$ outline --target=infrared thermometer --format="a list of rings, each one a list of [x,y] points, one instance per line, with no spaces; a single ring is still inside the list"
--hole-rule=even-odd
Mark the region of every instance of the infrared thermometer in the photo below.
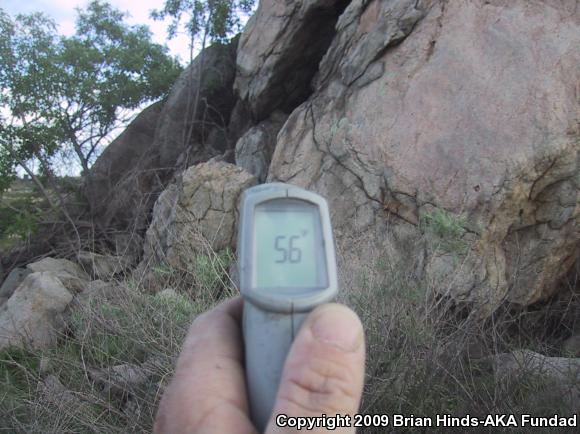
[[[317,194],[292,185],[281,183],[269,183],[250,188],[243,193],[240,205],[240,217],[238,237],[238,259],[240,290],[244,299],[243,322],[246,374],[252,420],[260,432],[264,430],[270,418],[286,357],[292,343],[308,313],[317,306],[333,299],[338,290],[334,245],[327,201]]]

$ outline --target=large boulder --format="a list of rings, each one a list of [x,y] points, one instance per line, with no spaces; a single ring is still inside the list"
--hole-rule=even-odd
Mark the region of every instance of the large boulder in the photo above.
[[[151,156],[156,129],[163,107],[163,102],[157,102],[143,110],[128,126],[103,152],[89,171],[84,186],[84,193],[89,203],[93,219],[104,228],[119,226],[123,229],[128,228],[131,223],[146,210],[147,195],[148,191],[161,188],[154,174],[156,167],[152,166]]]
[[[183,168],[222,153],[230,146],[226,132],[231,111],[235,104],[233,89],[237,38],[229,44],[216,44],[205,49],[179,77],[166,101],[156,103],[144,110],[117,139],[110,144],[92,167],[84,185],[85,195],[91,206],[91,212],[95,222],[109,233],[114,229],[129,231],[145,229],[151,209],[159,193],[167,186],[178,167]],[[201,85],[198,84],[201,73]]]
[[[238,38],[234,38],[228,45],[215,44],[203,51],[189,67],[185,69],[173,87],[165,105],[155,135],[155,146],[157,150],[159,167],[171,167],[179,161],[183,168],[209,159],[224,152],[229,147],[226,130],[232,110],[236,102],[233,87],[236,67],[235,60]],[[201,84],[197,84],[201,76]],[[194,106],[196,99],[198,104]]]
[[[236,223],[239,195],[247,188],[256,184],[256,178],[243,169],[228,163],[211,161],[191,167],[184,172],[180,183],[170,185],[159,197],[154,207],[152,223],[147,231],[144,247],[144,256],[139,266],[140,270],[145,271],[155,264],[165,264],[179,270],[189,270],[194,256],[201,253],[206,255],[209,250],[218,251],[228,247],[234,247],[237,233]]]
[[[389,2],[353,0],[336,23],[336,34],[319,67],[314,94],[292,113],[279,134],[268,181],[285,181],[317,191],[329,199],[339,250],[339,259],[346,269],[381,257],[411,265],[414,273],[457,299],[477,303],[487,315],[504,301],[525,305],[550,297],[579,254],[579,189],[580,135],[577,80],[580,75],[580,12],[574,2],[506,0],[459,2],[399,0]],[[266,95],[272,84],[271,49],[283,43],[265,44],[287,30],[268,28],[260,16],[285,17],[284,7],[264,0],[256,17],[243,36],[237,64],[243,66],[237,86],[258,112],[276,107]],[[264,35],[264,43],[248,46],[258,35]],[[314,32],[300,38],[316,39]]]
[[[59,279],[52,272],[33,272],[26,277],[22,283],[4,305],[0,307],[0,350],[11,346],[22,347],[31,347],[37,349],[44,349],[55,345],[58,337],[65,327],[65,323],[63,319],[63,313],[73,298],[72,294],[68,291]]]

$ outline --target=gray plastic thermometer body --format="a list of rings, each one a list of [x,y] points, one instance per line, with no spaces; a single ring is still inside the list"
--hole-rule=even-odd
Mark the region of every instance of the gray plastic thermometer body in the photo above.
[[[245,347],[246,373],[252,419],[258,429],[263,432],[271,415],[287,353],[306,315],[318,305],[332,300],[337,292],[336,264],[332,231],[326,200],[319,195],[289,184],[273,183],[253,187],[245,191],[241,199],[238,239],[238,257],[240,288],[244,301],[243,328]]]

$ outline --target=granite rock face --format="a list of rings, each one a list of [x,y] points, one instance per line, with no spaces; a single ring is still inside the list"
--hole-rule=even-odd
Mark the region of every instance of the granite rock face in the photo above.
[[[574,1],[482,1],[464,2],[395,0],[390,2],[354,0],[340,13],[322,61],[313,65],[318,71],[304,84],[314,90],[291,114],[278,136],[267,181],[289,182],[317,191],[329,199],[339,247],[339,259],[347,266],[354,259],[383,257],[410,265],[417,276],[430,282],[447,282],[441,291],[461,301],[477,302],[486,315],[504,301],[525,305],[550,297],[579,254],[580,122],[578,78],[580,74],[580,11]],[[242,37],[238,53],[236,87],[242,100],[247,101],[258,120],[287,100],[278,82],[291,82],[292,73],[278,64],[293,61],[286,53],[296,51],[293,29],[301,28],[300,38],[315,39],[307,23],[308,7],[321,8],[329,2],[297,2],[293,6],[264,1]]]
[[[150,160],[156,128],[163,107],[163,103],[157,102],[147,108],[136,117],[131,123],[104,151],[91,168],[84,185],[84,193],[90,206],[91,214],[94,220],[104,228],[111,227],[130,228],[135,218],[145,212],[147,205],[142,200],[148,190],[155,190],[156,177],[150,175],[154,173],[154,168]],[[138,227],[143,222],[137,222]]]
[[[230,246],[234,248],[237,231],[236,223],[239,196],[242,191],[256,184],[256,178],[241,168],[225,162],[209,162],[190,167],[185,171],[180,184],[171,184],[159,197],[154,207],[152,223],[147,231],[144,248],[144,256],[139,266],[139,270],[146,271],[154,264],[166,264],[178,270],[188,270],[195,255],[201,253],[207,254],[209,250],[218,251]]]
[[[195,120],[185,115],[190,93],[182,76],[158,117],[150,148],[155,161],[146,168],[172,167],[173,179],[159,173],[138,185],[146,195],[145,208],[128,199],[110,200],[111,206],[143,219],[137,226],[144,228],[148,212],[160,191],[144,255],[184,267],[179,246],[200,246],[186,231],[200,233],[219,249],[235,243],[235,204],[216,201],[257,182],[283,181],[316,191],[329,199],[337,242],[339,265],[345,277],[354,276],[363,265],[373,269],[375,261],[387,262],[459,301],[475,302],[485,317],[505,301],[525,306],[552,296],[579,256],[580,114],[578,78],[580,74],[580,11],[573,0],[477,0],[465,3],[445,0],[354,0],[350,1],[306,0],[287,2],[262,1],[242,34],[235,55],[231,45],[224,57],[205,55],[205,65],[228,65],[218,86],[203,85],[223,93],[215,104],[223,121],[218,127],[200,132],[194,128],[202,113],[214,113],[209,106],[196,110]],[[183,74],[192,74],[202,65],[198,62]],[[227,165],[235,159],[237,164],[251,173]],[[179,146],[185,133],[188,138],[186,149]],[[122,191],[136,191],[116,183]]]
[[[259,182],[264,182],[267,176],[270,163],[276,144],[277,135],[288,116],[282,112],[276,111],[269,118],[250,128],[238,141],[235,148],[235,161],[237,165],[245,169],[256,177]]]
[[[21,268],[14,268],[8,275],[4,280],[0,288],[0,305],[2,304],[2,300],[7,300],[13,294],[16,289],[22,282],[27,275],[31,272],[29,269]]]
[[[292,110],[312,93],[310,82],[317,70],[317,66],[332,40],[337,19],[349,1],[317,0],[301,0],[289,2],[283,2],[272,0],[262,0],[257,11],[247,24],[240,40],[236,61],[238,70],[235,81],[235,88],[241,100],[247,101],[252,114],[257,121],[265,120],[276,108],[288,112]]]
[[[502,353],[488,357],[484,364],[491,365],[497,383],[503,383],[508,387],[517,387],[517,385],[530,380],[543,385],[538,395],[531,398],[547,402],[562,403],[566,405],[566,409],[573,414],[580,404],[580,388],[578,384],[580,377],[580,359],[576,358],[556,357],[550,357],[528,350],[517,350],[510,353]]]

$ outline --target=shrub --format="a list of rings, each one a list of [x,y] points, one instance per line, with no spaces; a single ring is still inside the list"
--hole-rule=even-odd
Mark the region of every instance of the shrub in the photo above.
[[[421,218],[421,225],[423,232],[429,235],[434,244],[434,247],[448,253],[456,253],[462,255],[466,254],[469,249],[469,243],[463,239],[466,232],[467,219],[463,216],[453,214],[445,210],[437,209],[435,211],[423,214]]]

